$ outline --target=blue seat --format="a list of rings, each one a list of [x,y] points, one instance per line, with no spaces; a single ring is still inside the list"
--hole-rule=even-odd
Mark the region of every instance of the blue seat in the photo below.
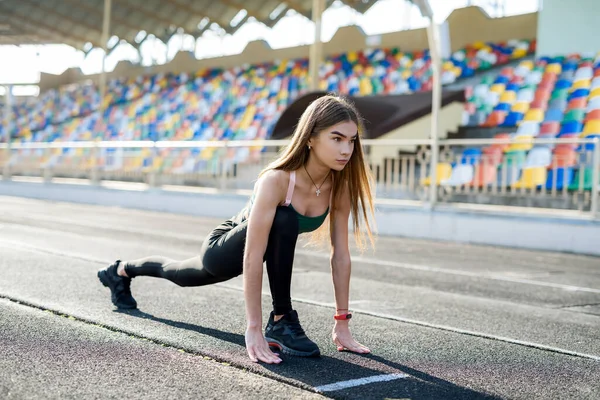
[[[569,80],[564,79],[560,79],[556,82],[554,90],[561,89],[567,89],[571,87],[572,86],[572,82]]]
[[[573,179],[574,175],[574,169],[570,167],[563,168],[549,169],[548,168],[546,184],[546,189],[550,190],[554,187],[558,190],[568,187],[571,183]],[[554,177],[556,173],[556,179]]]
[[[505,85],[511,80],[506,76],[502,75],[498,75],[495,80],[494,83],[495,84],[505,84]]]
[[[524,116],[524,114],[519,112],[514,111],[510,111],[501,125],[498,126],[505,127],[512,127],[516,126],[519,122],[523,120]]]
[[[559,122],[563,120],[563,112],[561,109],[555,108],[550,108],[546,111],[545,115],[544,122],[557,121]]]
[[[590,91],[589,89],[581,88],[579,89],[577,89],[570,94],[568,98],[568,100],[570,100],[574,98],[586,97],[589,95]]]
[[[553,99],[549,101],[548,106],[548,108],[555,108],[560,110],[563,111],[567,108],[568,104],[568,103],[567,99],[562,98],[556,98],[558,99]]]
[[[482,153],[481,149],[475,148],[468,148],[463,151],[461,159],[461,164],[467,164],[474,165],[478,164],[481,158]]]
[[[594,149],[594,143],[585,143],[587,144],[582,144],[578,147],[578,151],[593,151]],[[594,134],[592,135],[588,135],[584,138],[587,139],[593,139],[597,138],[600,139],[600,135],[598,134]]]
[[[494,110],[498,111],[502,111],[509,112],[511,108],[511,104],[507,103],[499,103],[495,106]]]
[[[506,85],[505,91],[511,91],[518,92],[521,88],[519,84],[514,83],[510,83]]]
[[[583,123],[579,121],[569,121],[564,123],[561,127],[560,134],[566,134],[581,133],[583,129]]]

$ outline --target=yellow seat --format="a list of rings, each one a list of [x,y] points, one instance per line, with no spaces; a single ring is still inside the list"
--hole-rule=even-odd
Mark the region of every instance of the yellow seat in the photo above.
[[[524,121],[529,121],[542,122],[544,118],[544,111],[541,109],[531,109],[529,110],[528,110],[524,117]]]
[[[525,135],[520,135],[515,138],[513,143],[506,149],[505,148],[505,153],[509,152],[518,151],[526,151],[530,150],[533,146],[533,140],[534,140],[533,136]]]
[[[525,49],[518,48],[513,51],[512,58],[522,58],[526,56],[527,54],[527,50]]]
[[[530,103],[526,101],[518,101],[514,103],[511,108],[511,111],[519,112],[524,114],[525,113],[529,110],[530,106]]]
[[[586,89],[590,88],[591,84],[591,80],[589,79],[580,79],[578,80],[574,81],[570,89],[571,92],[581,88]]]
[[[531,70],[533,69],[534,65],[533,61],[529,60],[521,61],[519,65],[528,69]]]
[[[585,124],[582,136],[586,136],[588,134],[600,134],[600,120],[590,120]]]
[[[521,178],[511,186],[514,188],[521,188],[532,189],[545,184],[547,177],[547,169],[544,167],[532,167],[528,168],[524,168],[522,171]]]
[[[446,71],[452,70],[454,67],[454,63],[451,61],[447,61],[443,63],[443,70]]]
[[[452,172],[452,167],[450,163],[438,163],[436,170],[436,180],[438,185],[444,180],[450,179]],[[423,179],[421,183],[422,185],[427,186],[431,184],[431,177],[426,177],[428,178]]]
[[[516,97],[516,92],[512,91],[504,91],[500,97],[500,103],[507,103],[511,104],[515,103],[517,96]]]
[[[559,75],[562,71],[562,65],[559,63],[550,63],[552,64],[548,64],[546,68],[546,72],[555,74]]]
[[[491,85],[490,90],[490,92],[494,92],[500,94],[504,92],[505,90],[505,84],[497,83],[499,84],[495,84]]]
[[[590,99],[597,96],[600,96],[600,87],[598,87],[592,90],[591,91],[588,97]]]

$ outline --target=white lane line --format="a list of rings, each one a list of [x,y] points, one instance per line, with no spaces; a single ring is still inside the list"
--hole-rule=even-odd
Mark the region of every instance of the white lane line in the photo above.
[[[387,319],[405,323],[461,334],[482,338],[494,340],[547,351],[589,359],[600,362],[600,356],[577,352],[569,350],[537,343],[524,341],[477,331],[472,331],[464,329],[412,319],[402,317],[394,315],[381,313],[359,308],[352,307],[352,311],[357,314],[369,315],[373,317]],[[292,301],[325,308],[334,308],[336,303],[328,303],[307,299],[292,297]],[[226,283],[218,283],[217,286],[238,291],[243,291],[242,287],[236,286]],[[271,296],[269,291],[262,291],[263,296]]]
[[[596,288],[592,288],[526,279],[515,278],[498,275],[483,275],[478,272],[474,272],[422,265],[398,262],[360,256],[353,256],[351,261],[369,264],[380,265],[391,267],[429,272],[442,273],[452,275],[465,276],[485,280],[492,280],[546,287],[573,292],[582,292],[600,294],[600,289]],[[126,228],[78,222],[69,222],[70,225],[75,225],[88,228],[105,229],[138,235],[147,235],[185,241],[202,242],[205,237],[201,235],[190,235],[143,229]],[[329,260],[330,255],[327,253],[322,253],[315,251],[297,249],[295,254],[310,257],[315,257]],[[42,219],[48,222],[66,223],[66,220],[59,218],[48,217],[38,218],[36,215],[36,219]],[[3,225],[20,227],[24,225],[12,222],[0,222],[0,227]],[[50,229],[41,227],[34,227],[37,229],[54,231]]]
[[[409,375],[398,373],[393,374],[389,374],[379,375],[356,379],[338,382],[330,384],[315,387],[314,389],[319,392],[327,392],[341,390],[349,388],[368,384],[373,383],[390,381],[409,377]]]
[[[401,317],[394,315],[375,312],[358,308],[353,308],[353,312],[357,314],[362,314],[420,326],[483,338],[529,347],[552,352],[600,361],[600,356],[581,353],[537,343],[523,341],[519,340],[475,331],[471,331],[463,329],[411,319]],[[105,264],[113,262],[109,260],[104,260],[83,255],[34,246],[22,242],[0,239],[0,246],[7,245],[24,248],[31,251],[79,259],[90,262]],[[327,308],[332,308],[336,306],[332,303],[328,303],[307,299],[293,297],[291,301]],[[216,286],[226,289],[238,291],[243,291],[242,287],[237,286],[227,283],[217,283]],[[271,296],[270,292],[266,291],[262,291],[263,296]]]

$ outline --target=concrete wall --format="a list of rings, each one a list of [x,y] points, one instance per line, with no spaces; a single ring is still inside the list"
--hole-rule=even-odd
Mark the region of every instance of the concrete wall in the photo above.
[[[462,48],[476,41],[506,41],[512,39],[535,39],[537,32],[537,13],[533,13],[503,18],[490,18],[481,8],[473,6],[455,10],[448,17],[451,46],[452,51]],[[204,68],[222,67],[226,68],[245,64],[288,59],[307,58],[309,54],[309,45],[274,50],[264,41],[253,41],[238,55],[197,60],[188,51],[178,53],[172,61],[164,65],[149,67],[134,66],[128,61],[120,62],[113,71],[107,74],[108,79],[123,77],[133,77],[161,72],[192,72]],[[358,26],[341,27],[329,42],[324,43],[323,50],[324,56],[365,49],[369,38]],[[387,48],[398,47],[404,51],[414,51],[428,48],[426,28],[375,35],[380,43],[377,47]],[[98,83],[99,75],[84,75],[79,68],[72,68],[59,75],[42,73],[40,79],[40,92],[63,85],[90,80]]]
[[[488,211],[461,209],[442,205],[432,212],[418,206],[388,204],[380,200],[376,205],[376,222],[378,235],[409,237],[466,243],[482,244],[541,250],[587,254],[600,256],[600,247],[597,243],[600,232],[600,220],[593,221],[575,217],[561,217],[558,211],[552,214],[537,214],[531,209],[519,214],[507,212],[500,208]],[[191,190],[187,192],[160,190],[149,190],[140,185],[119,184],[120,187],[94,187],[86,185],[0,181],[0,195],[5,195],[49,200],[122,207],[210,217],[227,218],[235,214],[246,204],[249,194],[218,194]]]
[[[575,53],[596,52],[600,51],[600,42],[598,41],[596,25],[600,16],[600,2],[596,0],[544,0],[539,14],[537,56],[551,56]]]

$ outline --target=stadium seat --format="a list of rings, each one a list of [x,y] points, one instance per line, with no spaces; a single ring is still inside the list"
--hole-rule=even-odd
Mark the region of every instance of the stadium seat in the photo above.
[[[553,153],[553,157],[551,165],[552,168],[568,167],[572,167],[577,164],[578,154],[573,146],[560,144],[556,146]]]
[[[497,181],[497,173],[498,169],[495,164],[482,163],[475,166],[474,176],[472,181],[470,184],[475,187],[482,187],[493,184]]]
[[[541,122],[544,120],[544,111],[540,109],[529,109],[525,115],[524,117],[524,121],[528,121]]]
[[[567,189],[571,185],[574,175],[574,169],[570,167],[560,168],[549,169],[547,174],[546,185],[545,185],[547,190],[553,190],[551,189],[560,190]]]
[[[533,142],[534,139],[532,135],[517,135],[514,137],[514,141],[505,152],[526,151],[530,150],[533,146]]]
[[[545,122],[541,124],[540,129],[540,135],[547,134],[552,134],[556,135],[560,132],[561,126],[561,125],[559,121],[552,121],[548,122]]]
[[[547,169],[544,167],[527,167],[522,170],[520,179],[516,182],[512,184],[512,187],[516,189],[522,188],[527,189],[532,189],[540,187],[546,183],[547,173]]]
[[[449,163],[438,163],[436,170],[436,180],[438,185],[443,181],[450,179],[452,172],[452,165]],[[431,176],[427,176],[420,184],[427,186],[431,185]]]
[[[572,180],[568,188],[570,190],[576,191],[581,190],[588,191],[592,189],[593,175],[593,168],[581,168],[576,171]],[[597,183],[600,184],[600,182]]]
[[[546,167],[550,165],[552,161],[552,152],[550,148],[546,147],[537,147],[537,146],[530,150],[527,156],[525,163],[525,167]]]
[[[452,170],[450,178],[441,182],[441,185],[446,186],[460,186],[467,185],[473,180],[474,176],[474,166],[469,164],[457,164]]]
[[[540,132],[540,125],[538,122],[534,121],[523,121],[519,126],[516,133],[517,135],[522,136],[520,135],[537,136]]]

